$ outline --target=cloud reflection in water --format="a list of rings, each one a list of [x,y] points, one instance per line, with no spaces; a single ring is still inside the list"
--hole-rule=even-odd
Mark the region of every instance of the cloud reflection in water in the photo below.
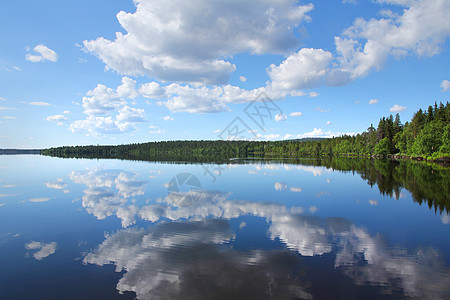
[[[120,292],[134,291],[139,299],[158,298],[180,298],[187,293],[202,298],[211,298],[219,295],[231,297],[247,293],[248,297],[266,298],[270,296],[285,297],[312,298],[309,289],[310,283],[305,282],[304,278],[296,276],[294,270],[301,267],[301,257],[314,257],[331,254],[335,257],[334,268],[340,270],[358,285],[370,285],[379,287],[382,293],[389,294],[401,292],[405,297],[439,299],[449,294],[450,272],[437,251],[431,248],[424,248],[412,251],[402,248],[390,249],[379,235],[372,236],[367,231],[342,218],[322,219],[315,216],[302,215],[305,209],[300,207],[287,208],[283,205],[267,203],[229,200],[230,194],[202,190],[197,192],[200,199],[194,206],[178,207],[168,196],[155,205],[148,205],[135,210],[135,214],[144,220],[158,223],[151,229],[125,229],[109,236],[97,249],[86,256],[83,262],[96,265],[115,264],[118,271],[127,271],[116,287]],[[230,220],[243,216],[252,216],[264,219],[268,225],[267,237],[273,240],[279,240],[287,247],[282,251],[264,249],[241,252],[233,249],[233,243],[238,232],[232,232],[228,225]]]

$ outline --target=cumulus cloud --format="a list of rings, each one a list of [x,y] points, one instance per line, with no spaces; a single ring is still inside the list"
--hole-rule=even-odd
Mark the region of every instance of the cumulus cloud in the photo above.
[[[228,111],[230,103],[243,103],[254,101],[262,92],[274,101],[290,96],[318,96],[315,92],[307,93],[303,90],[325,85],[336,86],[348,84],[357,78],[364,77],[372,70],[381,68],[388,57],[400,58],[407,55],[430,56],[437,54],[450,34],[450,22],[447,17],[450,12],[450,4],[444,0],[401,1],[391,0],[379,0],[381,4],[400,5],[405,9],[399,14],[384,9],[380,19],[357,19],[340,35],[335,37],[335,55],[322,49],[298,48],[299,41],[292,32],[307,18],[312,5],[299,5],[292,0],[274,2],[253,0],[244,2],[222,3],[198,0],[188,5],[180,0],[173,1],[169,4],[160,1],[140,0],[135,2],[137,9],[134,13],[119,12],[117,17],[126,34],[118,33],[113,41],[102,38],[84,42],[85,49],[98,56],[109,68],[125,75],[146,75],[157,80],[142,85],[136,90],[132,90],[149,99],[156,99],[173,112],[208,113]],[[236,67],[226,60],[237,53],[264,54],[283,54],[287,56],[279,65],[271,64],[266,70],[270,80],[263,86],[248,90],[227,84],[230,75]],[[99,86],[99,93],[106,97],[103,103],[93,95],[88,95],[82,102],[88,114],[97,116],[117,109],[125,105],[115,93]],[[441,89],[448,90],[444,82]],[[94,97],[93,104],[88,103]]]
[[[58,56],[56,52],[43,45],[39,44],[33,48],[35,54],[26,53],[25,59],[33,63],[45,61],[57,62]]]
[[[134,108],[128,105],[127,99],[134,99],[140,94],[136,87],[136,81],[124,76],[121,83],[116,89],[109,88],[99,83],[93,90],[88,91],[86,95],[82,100],[82,106],[87,117],[83,120],[76,120],[70,126],[71,132],[85,132],[91,135],[96,136],[106,134],[118,134],[135,130],[135,123],[141,122],[145,122],[146,118],[144,109]]]
[[[239,80],[242,82],[246,82],[247,80],[247,78],[243,76],[239,76]]]
[[[169,3],[163,1],[135,0],[136,9],[135,13],[118,12],[117,19],[127,34],[117,33],[115,40],[108,40],[102,37],[83,43],[86,49],[100,58],[108,68],[125,75],[148,75],[161,81],[180,82],[196,82],[206,84],[222,84],[227,82],[231,72],[235,71],[235,66],[223,58],[239,53],[249,52],[255,54],[278,53],[284,54],[294,49],[300,44],[294,32],[303,20],[308,19],[307,13],[313,9],[313,5],[298,5],[297,1],[291,0],[275,2],[251,0],[243,2],[235,1],[226,4],[220,1],[206,1],[198,0],[191,2],[176,0]]]
[[[234,103],[246,103],[254,101],[264,96],[274,100],[278,100],[283,98],[288,95],[295,96],[303,96],[307,94],[299,90],[274,90],[270,85],[250,90],[243,89],[239,87],[230,85],[218,86],[208,86],[192,87],[188,85],[182,85],[174,83],[165,87],[165,92],[167,96],[167,101],[161,103],[174,112],[207,113],[220,112],[229,110],[227,104]]]
[[[441,83],[440,87],[441,87],[443,92],[446,92],[450,90],[450,81],[448,80],[443,80]]]
[[[390,108],[390,112],[400,112],[406,109],[407,107],[396,104],[394,106]]]
[[[372,104],[376,104],[380,101],[377,99],[371,99],[370,101],[369,99],[369,104],[372,105]]]
[[[139,89],[139,93],[143,96],[147,98],[154,99],[158,99],[162,98],[166,96],[164,89],[161,87],[159,83],[153,81],[153,82],[146,83],[141,85]]]
[[[142,109],[133,108],[128,106],[123,106],[125,107],[120,108],[116,117],[117,122],[145,122],[145,111]]]
[[[444,0],[401,1],[394,0],[379,0],[378,3],[400,5],[404,7],[402,14],[396,14],[384,9],[384,16],[380,19],[365,20],[361,18],[356,19],[353,24],[343,32],[342,36],[335,38],[336,49],[339,55],[338,60],[340,64],[337,69],[344,75],[352,79],[365,76],[373,69],[379,70],[390,55],[396,58],[411,54],[419,56],[432,56],[440,52],[441,47],[450,34],[450,21],[448,17],[450,13],[450,3]]]
[[[319,49],[314,49],[302,48],[301,50],[291,55],[278,66],[272,64],[269,68],[268,73],[271,80],[271,85],[274,90],[282,90],[305,89],[316,87],[320,85],[328,69],[328,67],[332,59],[332,53]]]

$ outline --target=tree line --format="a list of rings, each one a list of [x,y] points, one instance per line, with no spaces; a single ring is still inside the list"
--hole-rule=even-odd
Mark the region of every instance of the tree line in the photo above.
[[[424,112],[421,108],[414,114],[411,121],[402,125],[399,114],[380,118],[377,128],[371,124],[365,132],[353,136],[347,135],[325,139],[288,140],[280,141],[232,141],[218,140],[178,141],[164,141],[112,146],[70,146],[45,149],[40,152],[45,155],[65,157],[108,158],[115,158],[137,160],[164,161],[221,162],[231,158],[254,157],[289,157],[346,156],[375,156],[384,157],[396,155],[402,157],[409,157],[434,160],[439,159],[450,160],[450,110],[448,102],[444,105],[443,103],[431,105]]]

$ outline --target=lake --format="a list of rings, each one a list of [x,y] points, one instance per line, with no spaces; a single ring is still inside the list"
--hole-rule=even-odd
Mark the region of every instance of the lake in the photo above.
[[[232,160],[227,164],[205,164],[148,162],[117,160],[63,159],[34,155],[2,155],[0,159],[0,274],[1,299],[318,299],[450,299],[450,228],[449,169],[417,163],[361,159],[293,160]]]

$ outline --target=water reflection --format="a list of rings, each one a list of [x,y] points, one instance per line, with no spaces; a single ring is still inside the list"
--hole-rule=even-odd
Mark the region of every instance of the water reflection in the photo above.
[[[261,163],[254,160],[248,165],[232,164],[213,183],[199,166],[118,161],[91,161],[55,160],[52,169],[47,162],[54,159],[36,157],[36,173],[27,172],[29,161],[8,163],[15,172],[4,172],[0,188],[0,257],[4,266],[1,281],[10,282],[2,292],[3,298],[14,299],[46,298],[48,291],[42,290],[42,283],[58,286],[51,291],[65,293],[60,298],[112,298],[122,296],[115,292],[114,286],[126,297],[175,299],[180,298],[228,298],[375,299],[383,298],[449,299],[449,218],[446,213],[438,214],[411,201],[424,201],[440,210],[448,209],[448,171],[412,164],[365,160],[304,161],[289,165]],[[198,176],[203,186],[191,184],[189,191],[194,201],[184,201],[183,189],[176,190],[178,197],[170,197],[170,180],[174,175],[189,171]],[[104,219],[109,216],[121,222],[96,222],[95,218]],[[82,171],[72,171],[81,164],[89,168]],[[23,293],[17,296],[17,285],[24,286]],[[391,196],[406,197],[397,202]],[[83,201],[72,202],[76,198]]]
[[[138,207],[132,204],[127,205],[130,198],[144,194],[145,188],[148,182],[136,180],[137,173],[115,170],[93,169],[94,170],[76,171],[72,171],[69,176],[72,181],[79,184],[83,184],[87,186],[82,197],[82,204],[88,213],[92,214],[99,219],[103,219],[114,214],[122,221],[122,226],[127,227],[135,223],[135,216],[139,210]]]
[[[270,297],[312,299],[311,295],[306,292],[302,280],[291,272],[301,267],[301,259],[288,251],[252,251],[245,253],[236,251],[224,244],[233,240],[235,236],[230,230],[228,223],[224,220],[210,219],[201,221],[164,222],[151,229],[126,229],[106,238],[96,251],[87,255],[84,260],[85,263],[103,265],[111,263],[115,264],[118,271],[125,270],[126,272],[117,285],[118,292],[134,291],[139,299],[178,299],[182,298],[197,299],[224,299],[231,298],[262,299]]]
[[[135,228],[122,230],[107,237],[99,247],[85,257],[84,262],[97,265],[114,264],[117,271],[127,271],[117,285],[119,292],[135,291],[139,299],[159,298],[179,298],[188,293],[198,296],[192,298],[210,298],[232,296],[266,298],[270,296],[307,299],[312,297],[312,285],[331,285],[316,278],[312,280],[302,264],[302,258],[333,255],[334,263],[330,268],[341,272],[341,276],[350,277],[356,285],[376,286],[379,293],[405,297],[439,299],[449,294],[450,271],[435,249],[425,247],[412,251],[399,247],[390,249],[380,235],[372,235],[365,229],[357,226],[343,218],[322,218],[303,214],[306,210],[300,207],[287,208],[283,205],[255,202],[229,200],[230,194],[208,191],[199,191],[200,201],[189,207],[176,207],[168,196],[158,204],[145,206],[137,212],[142,219],[154,222],[161,221],[153,227],[146,229]],[[265,247],[250,251],[236,251],[233,246],[240,232],[230,229],[230,222],[243,216],[265,220],[268,226],[266,240],[279,241],[284,245],[284,250],[275,250]],[[319,258],[310,268],[322,264]],[[241,223],[238,227],[248,229],[249,225]],[[335,284],[343,283],[345,278],[340,278]]]
[[[28,242],[30,243],[25,244],[25,248],[30,251],[35,253],[32,254],[35,259],[37,260],[41,260],[55,253],[57,248],[57,242],[45,243],[34,241]]]

